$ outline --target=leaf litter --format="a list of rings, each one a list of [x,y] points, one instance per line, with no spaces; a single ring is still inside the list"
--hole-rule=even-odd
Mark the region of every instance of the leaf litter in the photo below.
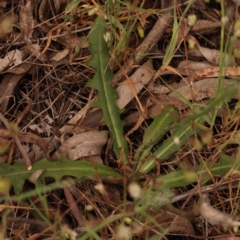
[[[144,239],[148,236],[170,239],[176,235],[180,238],[225,236],[224,230],[228,231],[228,239],[234,235],[229,229],[239,226],[239,222],[227,213],[238,212],[236,206],[239,199],[237,192],[231,188],[231,178],[238,174],[238,99],[238,94],[222,99],[230,105],[214,106],[217,110],[216,114],[209,109],[207,117],[190,119],[182,131],[181,122],[190,113],[200,114],[197,109],[203,109],[218,97],[219,82],[222,75],[222,88],[231,93],[227,86],[239,83],[239,59],[233,55],[227,41],[222,69],[220,43],[222,22],[219,2],[192,1],[191,7],[187,1],[151,1],[127,3],[128,9],[116,1],[116,7],[108,3],[114,14],[105,10],[106,5],[90,1],[0,1],[1,12],[0,23],[5,26],[0,32],[1,65],[0,100],[1,111],[8,123],[17,122],[21,132],[15,136],[1,123],[1,140],[7,147],[1,157],[0,180],[9,180],[14,188],[7,190],[14,201],[10,203],[3,194],[4,207],[0,214],[3,219],[7,209],[15,209],[6,219],[10,230],[3,238],[20,239],[46,239],[45,234],[53,233],[56,226],[55,239],[61,239],[64,234],[72,235],[74,240],[78,236],[89,237],[88,229],[89,225],[105,240],[116,236],[119,223],[110,219],[124,213],[123,198],[124,184],[135,177],[148,194],[135,203],[128,195],[127,212],[135,221],[128,229],[132,239]],[[100,26],[97,30],[116,35],[105,46],[105,65],[100,75],[98,69],[103,54],[97,46],[97,41],[105,42],[103,35],[95,33],[94,38],[86,38],[97,18],[106,23],[105,29]],[[234,1],[228,0],[224,2],[229,23],[225,26],[225,36],[235,36],[230,27],[235,22],[235,13],[239,8]],[[198,200],[191,196],[201,195],[199,190],[212,184],[221,184],[222,172],[228,176],[225,188],[211,192],[210,200],[204,194]],[[181,194],[188,194],[190,198],[181,206],[183,215],[178,211],[182,202],[161,214],[160,209],[170,202],[173,195],[177,196]],[[44,219],[48,218],[53,225],[48,228],[45,222],[34,217],[25,218],[30,212],[25,206],[26,204],[40,211]],[[213,130],[212,138],[206,143],[200,142],[200,151],[193,146],[193,137],[201,139],[203,131]],[[135,214],[139,205],[147,207],[147,215],[156,220],[155,225],[143,214],[138,220]],[[203,226],[198,218],[188,218],[186,213],[197,210],[208,225]],[[190,159],[191,168],[178,169],[179,163],[184,157]],[[160,51],[164,57],[171,46],[170,42],[175,45],[170,58],[163,63]],[[186,25],[190,14],[195,14],[198,19],[194,25]],[[178,23],[178,39],[171,42],[171,36]],[[31,161],[32,170],[28,171],[24,165],[27,156]],[[232,157],[226,164],[221,161],[222,153]],[[29,223],[28,227],[19,233],[21,222]],[[165,190],[163,178],[174,186]],[[112,104],[107,110],[104,102],[107,97]],[[17,199],[25,194],[27,196],[23,205]],[[102,192],[95,189],[95,185],[104,187]],[[39,185],[43,195],[34,191]],[[58,185],[50,189],[44,190],[44,186]],[[172,22],[175,12],[179,22]],[[64,224],[67,228],[61,233],[60,226]],[[59,220],[55,219],[52,212],[59,214]],[[102,228],[98,228],[102,222],[107,222]],[[209,200],[215,203],[216,207],[210,205]],[[237,162],[230,167],[229,161]],[[228,169],[234,169],[229,176]],[[194,48],[189,48],[192,40]],[[105,79],[110,76],[107,85]],[[164,232],[161,226],[169,230]],[[46,196],[45,203],[41,196]],[[39,230],[35,227],[39,222]],[[117,129],[117,134],[111,131]]]

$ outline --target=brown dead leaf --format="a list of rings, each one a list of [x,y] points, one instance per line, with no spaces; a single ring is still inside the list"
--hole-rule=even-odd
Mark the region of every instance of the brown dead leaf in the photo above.
[[[32,13],[33,13],[32,6],[32,2],[31,0],[27,0],[25,5],[26,6],[22,5],[22,1],[20,1],[20,5],[19,20],[20,27],[24,40],[28,43],[32,42],[31,41],[33,30],[34,25],[34,21]]]
[[[197,61],[187,60],[183,60],[185,61],[180,62],[177,68],[178,69],[185,69],[196,70],[208,68],[210,68],[216,66],[206,61],[201,62]]]
[[[163,106],[169,105],[174,107],[175,109],[182,110],[186,108],[187,106],[186,104],[181,101],[180,101],[176,98],[172,96],[168,95],[158,94],[160,95],[155,95],[155,97],[156,98],[152,99],[153,104],[149,107],[148,111],[148,115],[151,116],[156,116],[160,114],[162,112]]]
[[[212,68],[200,69],[193,72],[190,78],[192,82],[196,80],[198,80],[209,77],[218,77],[220,73],[220,68],[218,67],[210,67]],[[228,67],[227,69],[223,69],[222,73],[229,77],[239,77],[240,75],[240,67]]]
[[[102,149],[103,146],[107,143],[108,137],[108,131],[88,131],[90,132],[86,132],[75,135],[66,140],[58,150],[53,154],[52,159],[54,160],[58,160],[62,156],[64,156],[71,160],[75,160],[80,158],[83,157],[91,155],[97,155],[101,153]]]
[[[205,98],[213,98],[216,94],[216,92],[218,84],[218,78],[206,78],[208,79],[203,79],[199,81],[193,83],[192,88],[190,85],[186,85],[181,87],[177,89],[177,92],[189,100],[194,100],[199,101]],[[224,80],[223,82],[223,86],[226,87],[227,85],[236,83],[236,81],[232,80]],[[168,95],[169,96],[175,98],[181,101],[182,101],[181,97],[177,94],[174,92],[173,92]]]
[[[199,45],[198,44],[198,48],[200,52],[201,52],[203,57],[204,57],[211,63],[215,65],[219,66],[220,62],[220,51],[218,50],[206,48]],[[235,66],[236,64],[234,58],[225,53],[225,66]]]
[[[148,60],[145,64],[133,73],[130,78],[132,82],[135,89],[136,93],[139,93],[150,80],[152,79],[153,75],[153,71],[152,60]],[[117,90],[119,97],[116,101],[117,106],[121,109],[123,108],[133,99],[134,95],[131,88],[130,87],[127,83],[128,82],[123,82],[125,83],[119,86],[118,86],[116,90]]]
[[[1,95],[0,102],[0,107],[4,110],[6,110],[8,105],[8,103],[14,90],[18,83],[20,81],[24,74],[14,74],[9,73],[5,74],[3,79],[1,83],[0,84],[0,97]]]
[[[68,55],[69,51],[69,49],[65,49],[61,51],[58,51],[53,57],[52,56],[50,60],[53,61],[60,61],[61,60]]]
[[[20,74],[25,74],[29,71],[32,66],[31,64],[27,62],[23,62],[23,63],[17,66],[16,66],[13,68],[8,69],[3,72],[3,73],[7,73]]]
[[[13,67],[18,65],[22,63],[22,55],[21,51],[20,51],[16,49],[17,50],[13,50],[7,53],[5,57],[2,59],[0,59],[0,73],[1,73],[7,68],[13,68]]]
[[[151,85],[148,87],[148,89],[151,93],[160,94],[166,94],[172,91],[169,89],[169,88],[158,83]]]

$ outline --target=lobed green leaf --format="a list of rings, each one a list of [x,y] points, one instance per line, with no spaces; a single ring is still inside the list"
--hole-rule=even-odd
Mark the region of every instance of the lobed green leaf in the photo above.
[[[23,187],[25,180],[29,178],[32,174],[38,170],[43,170],[43,173],[41,174],[41,178],[47,177],[51,177],[59,181],[63,176],[73,176],[77,178],[90,177],[96,178],[97,174],[102,178],[111,176],[117,178],[121,178],[122,176],[111,168],[101,164],[94,164],[94,166],[91,162],[84,160],[78,161],[74,161],[66,159],[67,158],[62,157],[59,161],[51,162],[44,158],[34,164],[32,170],[28,171],[25,166],[18,161],[16,161],[13,165],[9,165],[4,163],[0,163],[0,175],[2,179],[8,179],[11,183],[14,188],[15,193],[19,194]]]
[[[92,55],[87,64],[95,69],[95,74],[92,80],[88,82],[86,86],[94,88],[98,91],[98,101],[94,105],[103,109],[103,117],[104,121],[109,128],[110,134],[113,141],[113,146],[115,154],[119,158],[122,154],[123,160],[123,164],[128,164],[128,146],[126,141],[124,137],[123,128],[123,123],[120,118],[120,110],[116,104],[116,99],[118,96],[116,90],[112,86],[113,74],[109,68],[108,65],[110,59],[110,55],[108,49],[104,36],[106,33],[106,24],[102,17],[98,17],[95,21],[90,32],[88,36],[89,44],[89,49]]]

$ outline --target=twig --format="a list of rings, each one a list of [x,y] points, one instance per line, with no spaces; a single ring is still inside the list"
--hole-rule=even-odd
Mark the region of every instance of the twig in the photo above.
[[[129,74],[132,69],[133,71],[132,66],[133,66],[137,64],[144,58],[145,54],[146,53],[151,51],[152,49],[157,43],[161,38],[165,32],[165,29],[169,26],[173,19],[172,17],[173,7],[172,9],[173,4],[173,0],[168,1],[168,6],[170,6],[170,9],[163,9],[166,10],[164,15],[163,17],[158,19],[153,27],[150,32],[143,41],[133,54],[124,65],[123,70],[125,71],[124,72],[120,69],[114,77],[112,81],[114,82],[112,83],[116,83],[123,77],[123,73],[128,74]]]
[[[26,151],[22,145],[17,135],[12,134],[12,136],[11,136],[14,140],[23,158],[27,168],[27,170],[31,170],[32,169],[32,165],[30,160]],[[0,119],[3,123],[10,133],[11,133],[11,129],[9,128],[11,128],[8,122],[4,116],[0,113]]]
[[[78,227],[83,227],[84,225],[84,221],[83,223],[82,217],[80,213],[79,209],[75,200],[72,195],[72,194],[69,189],[68,187],[64,187],[64,192],[65,196],[70,208],[72,213],[74,217],[77,221],[78,223]]]
[[[208,186],[202,187],[198,190],[194,189],[192,190],[177,196],[173,197],[172,201],[170,202],[174,203],[182,200],[186,198],[190,195],[191,195],[195,196],[199,194],[199,192],[204,193],[212,192],[213,191],[222,190],[228,188],[229,188],[229,184],[231,181],[231,188],[235,188],[239,187],[239,184],[240,178],[237,178],[233,179],[229,179],[228,181],[222,182],[216,184],[212,184]]]

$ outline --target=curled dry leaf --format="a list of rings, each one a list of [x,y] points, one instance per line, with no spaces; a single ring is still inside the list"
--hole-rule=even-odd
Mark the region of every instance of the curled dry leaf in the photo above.
[[[102,149],[103,146],[107,143],[108,137],[108,131],[88,131],[90,132],[86,132],[75,135],[70,138],[64,142],[60,148],[53,154],[52,158],[53,160],[57,160],[62,156],[64,156],[71,160],[75,160],[80,158],[83,157],[91,155],[97,155],[101,153]]]

